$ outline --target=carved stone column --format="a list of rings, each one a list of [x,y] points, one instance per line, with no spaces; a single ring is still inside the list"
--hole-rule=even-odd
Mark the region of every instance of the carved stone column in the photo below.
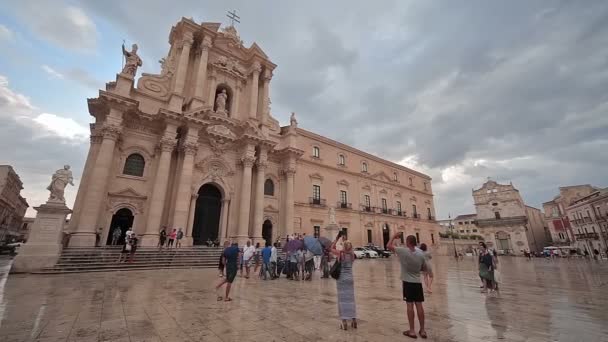
[[[222,199],[221,215],[220,222],[220,229],[218,239],[222,245],[223,247],[223,242],[229,234],[227,232],[228,217],[230,205],[230,200],[228,199]]]
[[[217,81],[215,75],[211,74],[209,78],[209,91],[208,104],[214,107],[215,102],[216,84]]]
[[[101,130],[103,139],[99,148],[98,155],[93,166],[91,176],[91,181],[87,185],[86,195],[83,201],[82,211],[79,223],[72,235],[70,239],[70,246],[95,246],[95,235],[98,223],[98,220],[102,205],[102,201],[106,198],[107,190],[108,178],[112,165],[115,145],[121,133],[122,127],[122,112],[112,108],[108,117]]]
[[[182,45],[182,50],[180,54],[175,82],[174,92],[180,95],[182,94],[184,88],[189,61],[190,50],[193,42],[193,38],[191,33],[186,32],[181,43]]]
[[[258,158],[257,165],[255,195],[254,209],[253,222],[253,227],[251,236],[257,241],[262,239],[263,210],[264,198],[264,192],[265,172],[267,165],[267,153],[265,149],[261,148]]]
[[[263,81],[263,88],[262,92],[263,92],[262,100],[263,102],[261,107],[262,109],[258,116],[261,121],[265,121],[266,120],[266,116],[270,114],[267,111],[269,103],[269,84],[273,74],[270,70],[266,69],[264,72],[262,77]]]
[[[209,48],[213,45],[209,37],[204,37],[201,43],[200,48],[200,56],[197,75],[196,80],[196,85],[194,94],[193,105],[197,107],[202,105],[205,100],[203,90],[204,92],[204,86],[207,79],[207,69]]]
[[[173,219],[173,224],[174,228],[180,228],[185,229],[188,222],[188,214],[191,198],[191,186],[194,163],[194,158],[198,148],[198,128],[190,126],[188,130],[188,134],[181,148],[184,154],[182,164],[181,173],[179,180],[174,212]]]
[[[160,153],[155,179],[148,212],[146,232],[142,238],[142,246],[157,246],[163,210],[166,198],[171,160],[171,155],[176,143],[177,126],[170,122],[165,129],[164,134],[159,143],[158,149]]]
[[[198,194],[197,193],[193,193],[191,199],[189,213],[187,226],[186,226],[184,234],[184,239],[183,244],[186,246],[192,246],[193,244],[193,236],[192,238],[193,230],[193,226],[194,218],[196,207],[196,203],[198,198]]]
[[[90,148],[88,153],[76,198],[74,204],[73,212],[70,218],[68,230],[71,232],[75,231],[78,224],[84,200],[86,196],[87,187],[84,185],[88,185],[94,164],[97,157],[100,146],[103,139],[103,135],[96,133],[91,135],[90,140]]]
[[[256,118],[257,116],[258,99],[259,83],[259,77],[261,69],[260,63],[254,62],[252,69],[252,75],[251,92],[250,99],[249,118]]]
[[[241,159],[243,166],[239,207],[238,236],[236,236],[240,245],[246,241],[249,237],[248,235],[249,229],[249,222],[251,199],[252,166],[254,165],[255,157],[249,153],[246,153]]]
[[[290,168],[283,170],[286,178],[286,186],[285,215],[285,235],[290,235],[294,233],[294,188],[295,168]]]

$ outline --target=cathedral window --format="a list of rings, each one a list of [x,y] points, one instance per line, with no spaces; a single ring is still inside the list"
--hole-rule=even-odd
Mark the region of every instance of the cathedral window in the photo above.
[[[274,184],[272,180],[267,178],[264,184],[264,195],[270,196],[274,196]]]
[[[366,162],[363,162],[362,165],[362,172],[368,172],[368,166]]]
[[[320,148],[316,146],[313,147],[312,156],[315,158],[320,158]]]
[[[145,166],[145,160],[142,155],[136,153],[132,153],[134,154],[129,155],[126,160],[124,165],[123,174],[132,176],[143,177],[144,170]]]
[[[344,166],[345,164],[345,156],[341,154],[338,157],[338,161],[339,165]]]

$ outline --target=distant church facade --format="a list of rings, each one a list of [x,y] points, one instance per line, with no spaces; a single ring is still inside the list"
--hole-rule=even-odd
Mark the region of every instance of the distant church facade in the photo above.
[[[94,246],[96,233],[101,233],[101,244],[111,241],[111,233],[117,226],[124,230],[130,227],[141,237],[143,245],[156,245],[160,227],[181,228],[185,234],[185,245],[200,245],[209,240],[274,241],[289,234],[328,235],[327,226],[332,222],[345,232],[356,246],[371,243],[382,246],[394,232],[417,235],[422,242],[432,245],[439,242],[430,176],[426,175],[300,128],[293,113],[289,125],[281,127],[271,114],[269,93],[275,65],[257,44],[245,47],[233,25],[222,29],[218,23],[196,23],[190,19],[183,19],[172,28],[169,36],[170,50],[162,62],[161,74],[143,74],[137,79],[136,74],[141,62],[135,44],[130,50],[123,48],[126,65],[115,81],[107,84],[98,97],[88,100],[89,110],[95,121],[91,126],[91,143],[69,226],[71,246]]]

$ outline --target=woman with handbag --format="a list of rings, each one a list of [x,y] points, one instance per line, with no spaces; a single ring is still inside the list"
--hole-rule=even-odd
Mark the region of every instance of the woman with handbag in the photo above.
[[[337,258],[335,263],[332,267],[331,274],[333,278],[337,279],[338,308],[341,321],[340,329],[347,330],[348,326],[348,321],[351,320],[351,327],[357,329],[356,308],[354,290],[354,281],[352,271],[352,267],[355,257],[353,250],[352,243],[348,241],[344,241],[344,249],[340,251],[336,249],[336,245],[342,234],[341,231],[331,246],[331,251]]]

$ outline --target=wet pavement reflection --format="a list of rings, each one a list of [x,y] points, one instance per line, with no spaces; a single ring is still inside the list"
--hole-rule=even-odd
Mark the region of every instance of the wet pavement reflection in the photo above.
[[[402,301],[399,268],[396,258],[385,260],[358,260],[355,266],[355,288],[360,321],[358,330],[340,331],[337,313],[335,280],[316,278],[311,282],[299,282],[282,279],[270,281],[237,278],[233,290],[233,303],[216,302],[213,285],[218,279],[216,270],[172,270],[54,275],[7,275],[9,259],[0,259],[0,341],[257,341],[411,341],[400,333],[406,328],[405,306]],[[428,295],[425,303],[429,341],[561,341],[608,341],[608,261],[601,262],[578,260],[550,260],[501,257],[499,266],[505,280],[498,295],[480,294],[476,260],[471,258],[457,262],[449,257],[434,257],[436,277],[432,294]]]

